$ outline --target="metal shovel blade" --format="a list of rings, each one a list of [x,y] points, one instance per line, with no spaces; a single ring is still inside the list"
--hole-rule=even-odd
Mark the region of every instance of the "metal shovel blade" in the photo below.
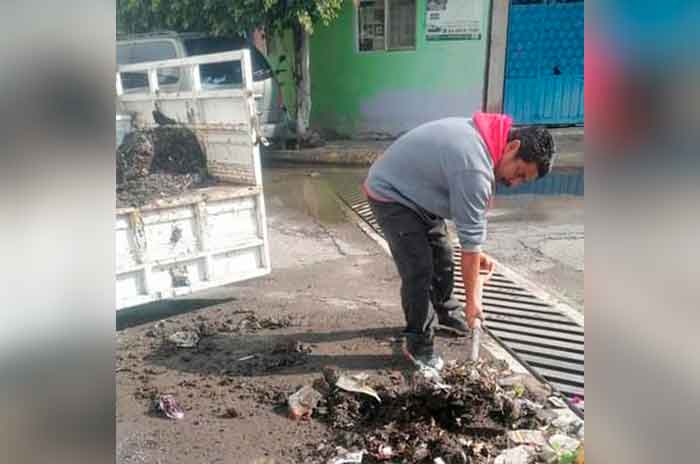
[[[478,361],[479,357],[480,349],[480,342],[483,331],[481,324],[481,320],[477,319],[475,322],[475,326],[471,329],[471,345],[470,360],[474,362]]]

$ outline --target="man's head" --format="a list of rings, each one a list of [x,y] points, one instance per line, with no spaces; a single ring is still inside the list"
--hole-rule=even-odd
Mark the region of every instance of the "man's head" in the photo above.
[[[538,179],[550,172],[554,158],[554,144],[552,136],[546,128],[531,126],[511,129],[503,157],[495,170],[496,181],[508,187],[515,187],[524,183]]]

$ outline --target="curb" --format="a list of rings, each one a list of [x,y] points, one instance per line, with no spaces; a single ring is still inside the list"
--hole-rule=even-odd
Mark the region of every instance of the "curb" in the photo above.
[[[330,143],[321,147],[298,150],[267,150],[263,151],[262,156],[263,160],[267,160],[290,163],[343,165],[348,166],[369,167],[385,150],[389,146],[391,142],[360,142],[354,143]]]
[[[386,147],[367,148],[363,149],[350,147],[325,146],[317,148],[300,150],[264,150],[261,155],[263,161],[269,161],[293,164],[328,165],[352,167],[369,167],[380,157]],[[554,169],[584,169],[584,154],[582,141],[557,141],[557,146],[559,150],[558,158],[555,162]]]

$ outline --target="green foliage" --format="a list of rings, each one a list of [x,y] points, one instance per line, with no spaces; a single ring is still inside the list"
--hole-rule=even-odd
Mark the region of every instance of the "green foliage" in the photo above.
[[[122,33],[134,33],[168,29],[180,32],[194,31],[204,32],[219,36],[226,35],[240,35],[259,28],[264,28],[269,34],[286,29],[303,29],[312,34],[315,23],[327,25],[338,16],[344,0],[117,0],[117,30]]]

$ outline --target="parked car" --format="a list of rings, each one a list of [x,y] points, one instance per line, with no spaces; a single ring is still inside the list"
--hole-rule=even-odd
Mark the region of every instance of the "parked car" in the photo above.
[[[263,137],[274,140],[284,140],[289,137],[289,120],[278,81],[266,58],[251,44],[240,38],[229,38],[211,37],[204,34],[190,33],[159,32],[154,33],[119,36],[117,40],[117,65],[148,62],[245,49],[249,49],[251,53],[256,107]],[[212,89],[240,87],[242,80],[240,62],[210,64],[201,66],[201,79],[203,87]],[[174,68],[160,71],[158,77],[160,87],[165,91],[187,91],[192,88],[190,76]],[[141,92],[148,87],[146,74],[140,73],[123,73],[122,78],[122,86],[125,93]]]

